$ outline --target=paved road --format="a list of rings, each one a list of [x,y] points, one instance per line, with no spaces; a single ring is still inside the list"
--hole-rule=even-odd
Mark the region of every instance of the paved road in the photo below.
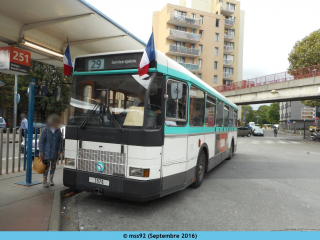
[[[276,139],[271,132],[267,130],[265,137],[246,137],[238,139],[238,150],[231,161],[226,161],[207,174],[201,187],[197,189],[189,188],[157,200],[145,203],[138,203],[114,199],[83,192],[65,200],[62,205],[66,207],[62,216],[62,230],[79,230],[89,231],[94,230],[117,231],[141,230],[160,231],[186,230],[193,231],[206,230],[210,231],[247,230],[320,230],[319,212],[320,208],[320,142],[302,141],[299,136],[295,137],[279,134]]]

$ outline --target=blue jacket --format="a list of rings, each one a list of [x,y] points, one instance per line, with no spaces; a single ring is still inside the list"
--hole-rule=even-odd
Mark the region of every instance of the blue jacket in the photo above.
[[[39,150],[40,154],[44,154],[44,158],[49,160],[58,158],[58,151],[62,152],[62,138],[61,129],[57,129],[53,134],[49,127],[45,127],[42,131],[42,133],[39,140]]]

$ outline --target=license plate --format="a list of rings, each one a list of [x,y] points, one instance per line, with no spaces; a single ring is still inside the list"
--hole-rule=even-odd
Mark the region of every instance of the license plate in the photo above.
[[[92,183],[98,184],[102,185],[109,186],[109,180],[101,179],[97,178],[89,177],[89,182]]]

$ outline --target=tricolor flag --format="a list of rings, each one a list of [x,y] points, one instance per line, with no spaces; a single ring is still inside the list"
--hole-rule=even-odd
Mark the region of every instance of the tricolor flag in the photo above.
[[[150,63],[156,60],[155,53],[154,40],[153,33],[152,33],[147,44],[146,49],[145,49],[141,60],[139,64],[139,68],[138,70],[139,76],[141,76],[148,73]]]
[[[70,51],[69,44],[68,42],[68,45],[65,51],[63,59],[64,67],[64,75],[70,76],[71,74],[72,76],[72,69],[73,65],[72,64]]]

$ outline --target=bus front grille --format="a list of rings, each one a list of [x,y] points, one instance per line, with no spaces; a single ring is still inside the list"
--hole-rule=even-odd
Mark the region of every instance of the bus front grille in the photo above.
[[[126,161],[126,154],[124,153],[113,152],[88,149],[78,148],[78,170],[84,171],[104,174],[125,177]],[[104,166],[104,171],[98,171],[97,166],[100,161]]]

